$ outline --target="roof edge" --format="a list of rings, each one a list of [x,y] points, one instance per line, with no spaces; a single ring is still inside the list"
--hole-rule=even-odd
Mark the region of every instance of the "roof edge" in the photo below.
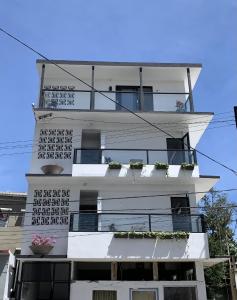
[[[165,63],[145,62],[122,62],[102,61],[88,61],[68,60],[51,60],[37,59],[36,62],[38,64],[58,64],[79,65],[90,65],[111,66],[137,66],[158,67],[187,67],[198,68],[202,68],[202,64],[198,63]]]

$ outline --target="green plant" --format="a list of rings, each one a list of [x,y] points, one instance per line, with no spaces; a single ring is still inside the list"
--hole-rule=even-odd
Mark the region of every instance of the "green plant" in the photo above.
[[[196,166],[194,164],[182,163],[181,165],[181,169],[188,170],[194,170],[194,166]]]
[[[175,240],[182,239],[188,239],[189,237],[189,233],[187,232],[137,232],[131,231],[133,232],[120,232],[114,233],[114,237],[117,238],[123,238],[140,239],[144,238],[149,239],[156,239],[158,238],[163,240],[166,239],[177,239]]]
[[[113,161],[109,163],[109,169],[121,169],[122,165],[120,162]]]
[[[155,168],[157,169],[164,170],[168,170],[169,166],[167,163],[156,162],[155,164]]]
[[[130,162],[130,168],[133,169],[142,169],[144,164],[142,163],[144,162]]]

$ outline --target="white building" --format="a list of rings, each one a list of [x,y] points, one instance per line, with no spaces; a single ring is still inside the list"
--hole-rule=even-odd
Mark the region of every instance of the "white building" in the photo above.
[[[65,61],[50,62],[38,60],[37,65],[41,80],[39,103],[33,108],[36,121],[35,138],[31,167],[27,177],[29,185],[22,253],[14,262],[15,272],[11,295],[18,300],[62,299],[81,300],[165,300],[169,299],[206,300],[204,268],[219,261],[210,259],[204,220],[196,207],[205,192],[215,185],[219,177],[200,174],[194,150],[214,114],[207,112],[195,112],[192,93],[201,69],[201,64],[127,63]],[[46,236],[55,236],[56,243],[48,255],[35,255],[31,250],[31,238],[34,233]],[[168,164],[168,171],[155,168],[157,162]],[[186,170],[181,167],[182,163],[194,164],[193,170]],[[120,169],[112,169],[114,161],[119,162]],[[145,122],[142,118],[159,127],[161,131]],[[135,162],[142,169],[132,169]],[[129,112],[124,107],[136,113]]]

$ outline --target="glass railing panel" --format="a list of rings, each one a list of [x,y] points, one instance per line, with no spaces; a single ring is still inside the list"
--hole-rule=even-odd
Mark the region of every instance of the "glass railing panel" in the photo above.
[[[150,164],[155,164],[156,162],[167,163],[168,163],[167,152],[165,149],[164,151],[158,150],[148,150],[149,165]]]
[[[99,216],[99,231],[117,231],[115,232],[122,231],[149,231],[149,227],[148,216],[146,215],[124,214],[102,214],[100,215]]]
[[[183,163],[190,163],[188,164],[196,163],[195,150],[160,150],[122,149],[75,149],[74,162],[76,164],[108,164],[113,161],[119,162],[122,164],[128,164],[131,162],[141,162],[145,164],[153,165],[157,162],[166,163],[170,165],[180,165]]]
[[[204,232],[205,228],[203,228],[203,221],[201,215],[179,214],[146,214],[108,213],[92,213],[89,212],[85,213],[77,213],[71,214],[70,231],[94,232],[98,231],[107,232],[119,232],[123,231],[127,232],[132,231],[140,232],[157,231],[172,232],[183,231],[196,233],[200,232]]]
[[[91,91],[52,91],[48,90],[43,92],[43,102],[44,108],[59,109],[75,109],[90,110]]]
[[[162,93],[154,93],[153,97],[154,105],[154,111],[165,111],[180,112],[184,112],[188,111],[189,107],[188,107],[186,102],[188,97],[188,94],[184,94]]]
[[[170,215],[151,215],[151,231],[173,231],[172,216]]]
[[[116,110],[116,93],[114,92],[103,92],[103,93],[104,95],[100,94],[99,92],[96,92],[94,93],[95,97],[94,109],[97,110]],[[109,99],[104,96],[105,94],[107,97],[111,98]]]
[[[123,164],[128,164],[131,162],[142,162],[146,165],[147,159],[146,151],[144,150],[124,150],[120,149],[116,150],[110,150],[104,149],[102,153],[103,157],[103,161],[108,164],[110,162],[115,161],[119,162]]]

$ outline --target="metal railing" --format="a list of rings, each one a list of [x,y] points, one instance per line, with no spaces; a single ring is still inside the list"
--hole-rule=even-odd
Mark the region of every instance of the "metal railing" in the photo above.
[[[182,150],[152,149],[93,149],[76,148],[74,151],[74,157],[73,164],[108,164],[113,161],[121,162],[119,163],[124,164],[128,164],[135,161],[142,162],[145,164],[154,164],[157,162],[161,162],[166,163],[172,165],[179,165],[183,163],[197,163],[195,150]]]
[[[161,111],[184,112],[191,112],[190,103],[190,93],[170,92],[142,92],[144,93],[136,92],[112,91],[108,91],[100,90],[102,91],[67,89],[42,89],[39,107],[41,108],[58,109],[74,109],[90,111],[125,111],[127,110],[119,105],[120,104],[135,112],[138,111]],[[105,97],[104,95],[108,96],[112,101]]]
[[[181,231],[197,233],[205,232],[206,231],[205,227],[204,216],[199,214],[163,214],[155,213],[151,214],[135,213],[120,213],[86,212],[81,213],[72,213],[70,216],[70,232],[75,232],[130,232],[129,231],[146,232],[158,231],[173,232]]]

